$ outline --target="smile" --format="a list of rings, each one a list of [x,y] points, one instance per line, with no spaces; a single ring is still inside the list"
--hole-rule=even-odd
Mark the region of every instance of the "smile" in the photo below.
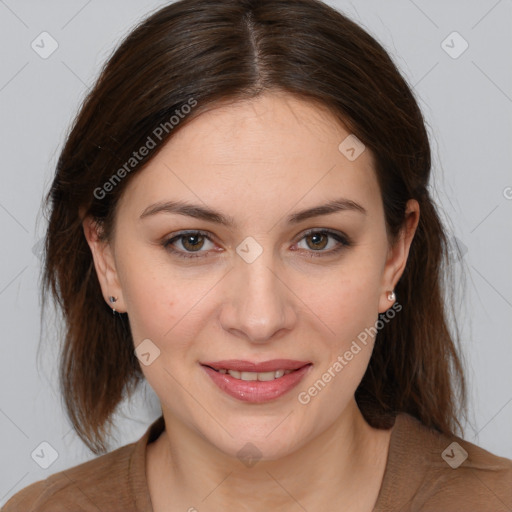
[[[242,372],[234,370],[220,369],[215,371],[224,374],[228,374],[236,379],[247,381],[269,381],[274,380],[280,378],[289,373],[296,370],[285,370],[281,369],[276,371],[266,372]]]
[[[232,397],[245,402],[260,403],[276,399],[282,396],[298,385],[313,365],[309,362],[286,360],[275,360],[262,363],[252,363],[247,361],[231,360],[205,363],[200,364],[202,368],[217,387],[226,394]]]

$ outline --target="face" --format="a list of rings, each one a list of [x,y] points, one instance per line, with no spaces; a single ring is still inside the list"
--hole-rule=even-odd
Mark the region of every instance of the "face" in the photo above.
[[[291,96],[273,93],[250,101],[229,104],[203,113],[179,130],[147,167],[130,180],[117,208],[114,237],[105,245],[96,240],[88,222],[84,224],[105,298],[117,296],[116,311],[127,312],[135,344],[144,348],[146,364],[140,364],[145,376],[158,396],[167,417],[226,454],[235,456],[249,440],[267,459],[286,456],[331,427],[347,412],[369,361],[373,345],[372,331],[379,314],[394,305],[388,298],[404,268],[411,236],[404,236],[391,246],[387,236],[382,202],[371,155],[367,148],[355,160],[351,151],[340,151],[339,144],[350,135],[327,110]]]

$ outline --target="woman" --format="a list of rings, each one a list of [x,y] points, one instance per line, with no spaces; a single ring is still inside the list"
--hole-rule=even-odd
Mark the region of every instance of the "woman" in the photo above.
[[[78,435],[100,457],[28,486],[10,499],[4,511],[89,510],[113,511],[322,510],[380,511],[389,510],[510,510],[512,506],[512,463],[457,437],[465,402],[464,373],[445,313],[446,237],[429,192],[430,149],[422,115],[409,88],[382,47],[363,30],[335,10],[315,0],[183,0],[162,8],[136,28],[110,58],[80,111],[61,154],[48,199],[50,209],[43,293],[50,291],[62,308],[67,328],[61,363],[61,382],[68,413]],[[105,454],[107,434],[116,408],[144,377],[159,397],[163,413],[139,441]]]

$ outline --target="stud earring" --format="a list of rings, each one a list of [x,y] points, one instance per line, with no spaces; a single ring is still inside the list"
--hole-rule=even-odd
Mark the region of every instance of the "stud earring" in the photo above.
[[[390,291],[387,296],[388,300],[392,302],[396,300],[396,296],[394,291]]]
[[[109,298],[109,302],[112,304],[114,304],[117,300],[117,298],[113,296],[110,296]],[[114,315],[116,311],[114,306],[112,306],[112,311]]]

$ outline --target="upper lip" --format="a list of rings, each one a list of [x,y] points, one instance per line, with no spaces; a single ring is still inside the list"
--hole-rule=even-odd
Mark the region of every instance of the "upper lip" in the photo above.
[[[211,367],[216,370],[222,369],[239,371],[242,372],[268,372],[280,370],[295,370],[303,367],[311,363],[307,361],[301,361],[285,359],[275,359],[257,363],[244,360],[225,360],[210,362],[203,362],[202,365]]]

